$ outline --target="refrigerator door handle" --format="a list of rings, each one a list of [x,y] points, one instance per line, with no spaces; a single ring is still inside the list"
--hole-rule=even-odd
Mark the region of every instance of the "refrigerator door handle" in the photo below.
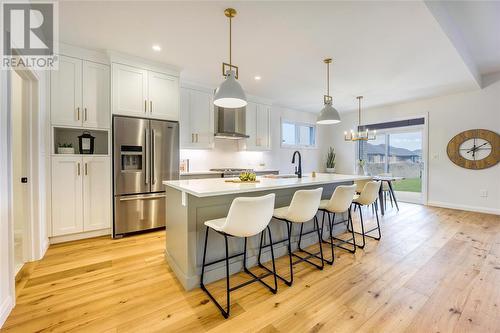
[[[155,156],[156,152],[155,145],[155,134],[156,134],[154,129],[152,129],[151,133],[151,151],[152,149],[151,156],[151,180],[153,185],[157,184],[156,183],[155,174]]]
[[[145,200],[149,200],[165,198],[167,196],[164,194],[158,194],[160,195],[148,196],[141,195],[137,196],[132,196],[122,197],[118,200],[122,201],[126,201]]]
[[[149,184],[148,175],[149,166],[148,163],[148,156],[147,152],[148,142],[147,137],[148,131],[146,128],[144,131],[144,139],[145,143],[144,152],[144,166],[145,173],[144,171],[145,179],[145,184]]]

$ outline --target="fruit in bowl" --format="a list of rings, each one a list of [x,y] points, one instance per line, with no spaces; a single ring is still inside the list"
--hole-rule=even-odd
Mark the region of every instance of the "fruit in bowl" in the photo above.
[[[255,181],[256,179],[256,175],[255,173],[247,172],[243,172],[239,175],[239,179],[242,181]]]

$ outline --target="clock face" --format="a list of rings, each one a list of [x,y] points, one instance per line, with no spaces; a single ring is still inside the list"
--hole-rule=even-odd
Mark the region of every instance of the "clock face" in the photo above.
[[[486,140],[479,138],[473,138],[465,141],[460,145],[459,150],[460,155],[464,158],[471,161],[481,160],[487,158],[491,154],[492,150],[492,146],[490,142]]]
[[[483,169],[491,167],[497,164],[500,160],[500,135],[492,131],[481,129],[475,129],[462,132],[454,136],[449,142],[447,148],[447,152],[448,156],[452,162],[461,167],[469,169]]]

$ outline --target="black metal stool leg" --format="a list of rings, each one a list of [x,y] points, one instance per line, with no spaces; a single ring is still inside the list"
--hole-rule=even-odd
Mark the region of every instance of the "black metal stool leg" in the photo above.
[[[223,315],[225,318],[229,317],[230,313],[230,285],[229,266],[229,259],[228,242],[227,235],[224,235],[225,241],[225,251],[226,261],[225,259],[226,267],[226,283],[227,303],[227,311],[224,315],[224,312]]]
[[[277,281],[276,268],[275,263],[275,259],[274,254],[272,237],[270,228],[269,226],[267,227],[270,241],[271,247],[272,266],[273,268],[274,286],[275,286],[274,289],[273,293],[277,293],[278,288]]]
[[[360,217],[361,231],[362,229],[361,235],[362,233],[362,238],[363,242],[361,246],[359,246],[357,247],[364,248],[366,244],[365,240],[364,223],[363,219],[361,206],[359,206],[359,213]]]
[[[209,227],[207,227],[206,231],[204,249],[204,253],[202,267],[202,271],[200,281],[200,287],[209,297],[215,304],[220,311],[224,318],[228,319],[230,312],[230,296],[229,273],[229,269],[228,246],[227,237],[228,236],[224,235],[225,239],[226,257],[225,256],[226,266],[226,280],[227,310],[223,308],[210,292],[208,290],[205,286],[203,280],[204,275],[204,271],[206,264],[206,255],[208,236]]]
[[[292,255],[291,242],[291,238],[292,224],[289,222],[285,222],[287,223],[288,239],[288,252],[289,256],[290,274],[290,280],[285,282],[288,286],[291,286],[293,282],[293,266]]]

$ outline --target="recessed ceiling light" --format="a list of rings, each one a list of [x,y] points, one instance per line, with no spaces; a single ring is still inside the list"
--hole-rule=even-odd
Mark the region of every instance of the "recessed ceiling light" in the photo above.
[[[253,78],[257,81],[261,80],[261,76],[256,76]]]
[[[152,47],[153,50],[158,52],[161,51],[161,46],[157,44],[154,44]]]

